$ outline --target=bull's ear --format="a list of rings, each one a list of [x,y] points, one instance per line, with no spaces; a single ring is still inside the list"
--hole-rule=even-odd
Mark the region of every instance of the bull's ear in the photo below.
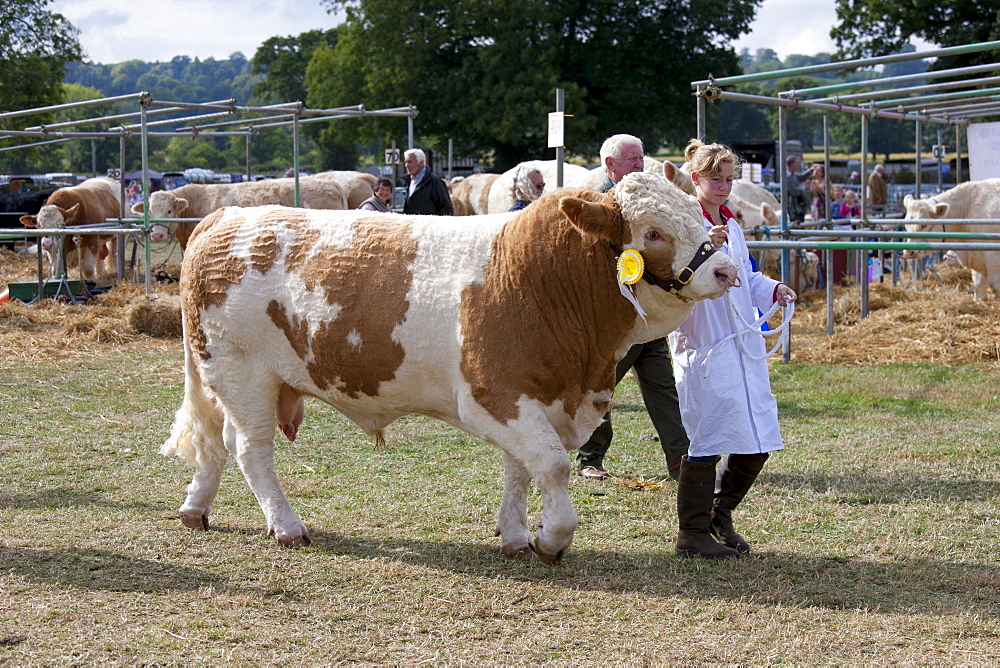
[[[904,208],[909,207],[910,205],[914,200],[913,196],[909,194],[906,194],[903,201]]]
[[[79,212],[80,208],[80,204],[78,202],[68,209],[62,210],[64,220],[67,226],[71,226],[75,221]]]
[[[144,208],[144,204],[141,200],[131,206],[131,212],[136,215],[143,216]]]
[[[675,177],[677,173],[677,167],[669,160],[665,160],[663,164],[664,174],[668,181],[673,182]]]
[[[184,217],[187,212],[189,205],[188,200],[179,197],[174,200],[174,206],[176,217]]]
[[[949,209],[949,205],[946,203],[936,203],[934,210],[934,218],[940,218],[945,217]]]
[[[565,196],[560,199],[560,210],[572,224],[585,234],[603,240],[619,243],[622,233],[622,218],[620,210],[615,206],[609,203],[614,201],[607,198],[597,201],[590,201],[573,196]]]
[[[21,216],[19,220],[22,225],[33,228],[37,227],[37,219],[36,215],[25,215]]]

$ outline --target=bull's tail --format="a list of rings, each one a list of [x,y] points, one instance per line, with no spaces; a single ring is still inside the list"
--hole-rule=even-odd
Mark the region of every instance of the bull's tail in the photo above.
[[[185,356],[185,390],[182,404],[176,413],[169,438],[161,447],[161,453],[165,455],[175,455],[200,469],[208,467],[221,469],[229,456],[222,437],[223,415],[214,397],[209,394],[199,371],[198,364],[193,355],[185,332],[184,342]]]

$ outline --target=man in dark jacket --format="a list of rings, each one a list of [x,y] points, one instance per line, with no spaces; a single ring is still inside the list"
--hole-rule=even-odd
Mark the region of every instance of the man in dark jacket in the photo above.
[[[404,151],[404,167],[407,173],[404,182],[407,192],[403,210],[403,214],[448,215],[453,215],[453,207],[447,187],[441,178],[430,171],[426,166],[426,157],[422,149],[412,148]]]

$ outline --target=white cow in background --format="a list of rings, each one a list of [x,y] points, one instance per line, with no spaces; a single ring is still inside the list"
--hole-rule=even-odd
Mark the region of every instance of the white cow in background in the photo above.
[[[956,219],[978,218],[983,219],[1000,219],[1000,178],[960,184],[940,195],[925,199],[917,199],[908,194],[904,199],[905,220]],[[976,299],[983,299],[988,288],[992,287],[995,294],[1000,296],[1000,254],[996,251],[958,250],[953,252],[960,262],[971,270],[974,291]],[[906,223],[907,231],[927,231],[945,228],[950,232],[996,232],[996,227],[992,225],[960,222],[943,224],[925,223]],[[917,258],[921,252],[906,250],[902,256],[907,259]]]
[[[544,193],[550,192],[556,188],[556,176],[557,164],[555,160],[530,160],[522,163],[508,170],[495,179],[491,186],[489,196],[489,213],[498,213],[507,212],[514,203],[515,199],[513,191],[515,174],[519,168],[536,168],[541,172],[546,184]],[[590,170],[581,166],[567,163],[563,163],[563,186],[570,187],[578,187],[584,185],[590,174]]]

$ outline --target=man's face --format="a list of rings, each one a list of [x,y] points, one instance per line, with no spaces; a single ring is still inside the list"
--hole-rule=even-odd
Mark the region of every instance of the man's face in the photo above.
[[[618,184],[625,175],[632,173],[643,171],[644,165],[644,154],[642,148],[636,145],[626,144],[621,147],[620,155],[618,158],[610,157],[606,158],[606,166],[611,180]]]
[[[403,165],[406,171],[411,177],[415,177],[423,169],[424,163],[418,162],[417,158],[413,153],[405,157]]]

